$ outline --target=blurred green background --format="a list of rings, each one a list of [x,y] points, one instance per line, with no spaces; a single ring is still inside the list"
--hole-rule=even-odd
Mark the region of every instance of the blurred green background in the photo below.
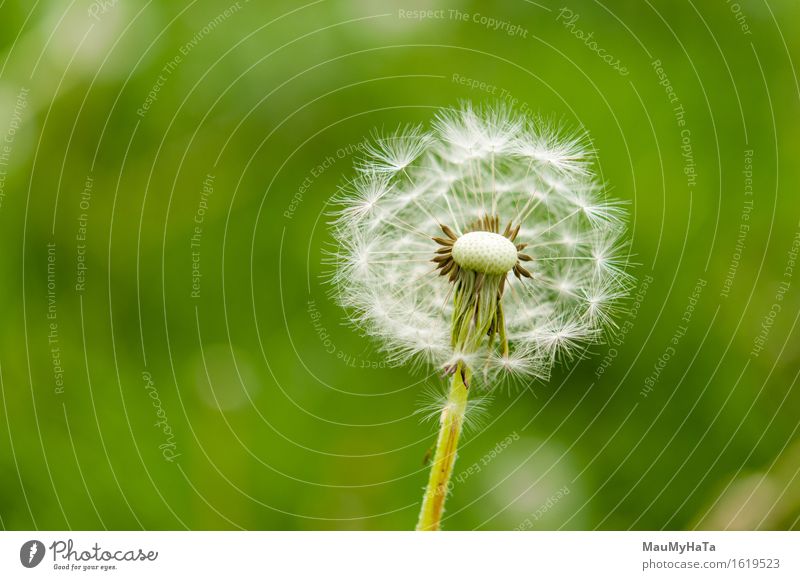
[[[325,282],[329,199],[351,173],[355,152],[372,129],[429,121],[439,106],[500,100],[586,128],[593,138],[601,174],[613,196],[630,201],[632,248],[639,284],[616,340],[546,383],[497,390],[487,420],[462,442],[445,529],[569,529],[800,528],[800,497],[798,289],[800,110],[800,5],[792,0],[568,2],[503,1],[248,2],[8,1],[0,2],[0,406],[0,524],[6,529],[413,529],[427,473],[422,460],[436,430],[415,415],[423,391],[442,382],[438,375],[385,366],[374,343],[346,326]]]

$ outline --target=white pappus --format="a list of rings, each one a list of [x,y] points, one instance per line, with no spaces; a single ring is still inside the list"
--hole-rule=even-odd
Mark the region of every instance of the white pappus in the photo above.
[[[488,383],[506,375],[546,379],[555,361],[573,356],[588,344],[602,339],[604,329],[613,328],[615,313],[631,285],[624,240],[626,214],[622,203],[607,199],[594,173],[586,139],[540,119],[518,116],[502,105],[478,107],[466,104],[439,112],[429,130],[413,127],[373,138],[357,166],[357,176],[338,194],[332,228],[335,241],[333,277],[336,293],[353,323],[378,340],[392,363],[426,362],[452,373],[458,368],[470,368],[470,376]]]

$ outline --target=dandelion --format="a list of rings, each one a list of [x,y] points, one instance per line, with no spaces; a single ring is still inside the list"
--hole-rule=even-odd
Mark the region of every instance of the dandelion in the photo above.
[[[546,380],[555,362],[572,359],[612,327],[619,303],[630,287],[623,244],[625,213],[623,205],[605,198],[592,170],[585,139],[541,120],[519,116],[502,106],[473,107],[469,104],[439,112],[430,131],[416,127],[373,138],[357,168],[358,175],[340,192],[332,226],[338,249],[333,253],[335,291],[353,322],[379,342],[391,363],[431,364],[451,377],[449,391],[436,410],[440,428],[417,530],[438,530],[469,398],[476,387],[489,387],[507,378]]]

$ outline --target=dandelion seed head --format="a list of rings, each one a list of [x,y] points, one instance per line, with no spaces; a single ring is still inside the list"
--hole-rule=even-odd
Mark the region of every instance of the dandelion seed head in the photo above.
[[[475,376],[547,378],[554,362],[573,357],[611,327],[631,284],[624,241],[625,205],[607,198],[591,170],[591,159],[585,137],[544,121],[515,115],[508,107],[474,107],[467,104],[439,112],[428,131],[418,126],[374,137],[357,166],[358,174],[337,196],[332,226],[337,249],[332,255],[335,290],[353,323],[378,340],[393,363],[421,362],[433,364],[447,372],[464,363],[474,370]]]

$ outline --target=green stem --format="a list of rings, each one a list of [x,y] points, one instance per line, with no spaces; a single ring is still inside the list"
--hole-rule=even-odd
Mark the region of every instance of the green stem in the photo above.
[[[468,389],[471,372],[464,363],[459,363],[453,376],[447,402],[442,412],[439,432],[429,479],[423,500],[419,521],[416,530],[421,531],[439,531],[449,484],[455,462],[457,446],[462,427],[467,405]]]

